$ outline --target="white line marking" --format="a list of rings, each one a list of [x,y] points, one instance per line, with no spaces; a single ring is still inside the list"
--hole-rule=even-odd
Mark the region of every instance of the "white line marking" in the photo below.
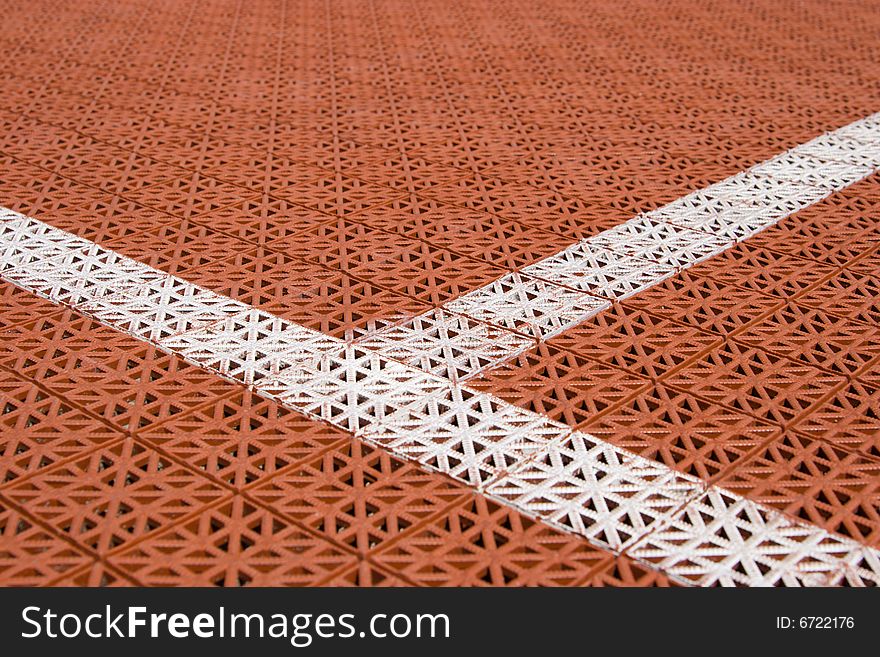
[[[420,339],[437,347],[435,359],[417,360],[415,349],[401,351],[412,364],[401,363],[361,344],[353,345],[282,319],[164,273],[35,220],[4,209],[0,214],[0,277],[55,302],[67,304],[105,324],[128,333],[228,379],[245,384],[299,412],[332,423],[398,455],[454,477],[508,505],[616,552],[624,550],[686,584],[807,585],[880,583],[880,555],[878,551],[750,501],[551,420],[439,376],[432,370],[460,371],[497,362],[499,355],[529,343],[492,335],[435,311],[427,321],[444,328]],[[464,297],[454,307],[490,318],[541,340],[607,307],[608,300],[593,296],[599,289],[612,298],[622,298],[730,245],[728,241],[648,215],[598,236],[598,245],[587,240],[532,267],[534,271],[565,283],[534,284],[539,278],[509,277]],[[758,217],[765,226],[808,204],[798,193],[813,202],[864,172],[874,171],[880,133],[877,117],[843,128],[844,140],[825,135],[821,146],[856,161],[852,169],[828,168],[828,178],[804,169],[827,187],[820,188],[768,178],[761,166],[776,171],[775,159],[694,196],[704,201],[682,204],[689,210],[669,215],[682,221],[710,216],[737,227]],[[468,339],[479,345],[475,357],[459,353],[441,368],[435,364],[449,352],[466,352]],[[553,303],[560,298],[576,300],[574,307]],[[664,264],[653,264],[644,257],[659,257]],[[810,156],[819,147],[810,142]]]
[[[446,310],[480,320],[544,340],[565,330],[611,306],[607,300],[513,272],[490,284],[456,299],[445,305]]]
[[[441,309],[437,309],[411,319],[402,324],[392,326],[363,340],[358,340],[357,344],[379,352],[387,356],[454,381],[460,380],[497,365],[534,346],[535,341],[517,333]]]
[[[467,337],[434,336],[424,327],[432,326],[438,313],[449,319],[451,313],[494,324],[494,338],[509,345],[508,360],[527,348],[501,329],[545,340],[586,320],[605,309],[611,301],[623,300],[723,251],[800,210],[864,178],[880,168],[880,112],[815,139],[720,182],[584,240],[512,274],[455,299],[442,308],[358,338],[357,343],[434,372],[453,371],[458,381],[470,378],[506,360],[496,348],[491,359],[462,363],[459,354],[467,349]],[[418,349],[450,354],[445,366],[439,355],[425,361]]]
[[[880,579],[880,573],[858,571],[858,564],[877,555],[863,546],[720,491],[714,491],[718,521],[697,529],[687,524],[693,504],[706,497],[704,482],[617,448],[547,418],[365,349],[292,323],[158,271],[29,218],[5,212],[0,223],[0,272],[3,278],[54,301],[67,304],[105,324],[128,333],[228,379],[243,383],[301,413],[326,420],[394,453],[450,475],[522,511],[616,551],[634,547],[635,554],[685,583],[777,583],[823,584],[846,575],[849,581]],[[668,528],[682,525],[693,534],[687,544],[677,542]],[[755,520],[746,525],[728,507],[754,509]],[[753,538],[732,542],[729,532],[739,527]],[[700,551],[707,542],[718,545],[707,558]],[[789,534],[805,538],[800,543],[786,539]],[[725,524],[729,515],[738,525]]]

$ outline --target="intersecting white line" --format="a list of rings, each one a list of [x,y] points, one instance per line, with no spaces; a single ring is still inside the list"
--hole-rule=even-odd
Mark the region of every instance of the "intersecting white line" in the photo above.
[[[447,303],[443,307],[368,334],[358,339],[356,343],[429,371],[464,381],[517,355],[539,341],[546,340],[593,317],[615,301],[623,300],[723,251],[804,208],[872,174],[880,165],[880,112],[805,143],[738,174],[598,234]]]
[[[607,308],[611,300],[627,297],[864,177],[880,168],[880,116],[875,115],[823,136],[745,172],[601,234],[458,299],[443,308],[355,344],[336,339],[189,283],[38,221],[7,210],[0,211],[0,277],[45,298],[64,305],[233,381],[240,382],[292,409],[347,430],[402,457],[447,474],[512,507],[615,552],[626,552],[686,585],[776,585],[880,584],[880,552],[753,502],[487,394],[473,391],[458,381],[547,336],[554,335]]]

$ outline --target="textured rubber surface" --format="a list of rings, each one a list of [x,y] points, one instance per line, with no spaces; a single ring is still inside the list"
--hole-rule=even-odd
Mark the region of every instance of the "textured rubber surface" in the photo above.
[[[335,585],[414,584],[399,568],[382,568],[380,555],[401,549],[453,505],[486,503],[453,479],[422,470],[352,438],[349,433],[293,412],[214,376],[191,378],[202,371],[69,311],[54,311],[40,321],[5,326],[2,399],[3,441],[0,527],[3,585],[75,584],[212,585],[297,585],[327,583]],[[505,515],[526,554],[520,557],[502,542],[484,547],[470,574],[451,572],[431,578],[435,585],[502,583],[506,570],[535,562],[530,536],[547,543],[546,583],[575,584],[606,568],[613,555],[506,508]],[[86,372],[99,399],[115,389],[125,396],[111,409],[87,404],[94,396],[71,396],[71,372]],[[120,356],[131,379],[119,384],[111,371]],[[148,360],[146,372],[134,353],[137,345]],[[182,397],[177,382],[189,375]],[[70,351],[82,354],[69,366]],[[214,383],[199,388],[198,379]],[[579,567],[569,574],[569,561]],[[57,336],[66,336],[62,350]],[[34,358],[19,356],[27,349]]]
[[[220,2],[198,7],[172,2],[43,2],[5,4],[0,107],[0,204],[267,313],[518,404],[641,456],[863,545],[877,546],[876,463],[880,462],[880,363],[877,359],[880,182],[876,176],[837,192],[880,162],[880,152],[857,127],[842,139],[821,134],[878,111],[873,39],[880,17],[874,6],[813,3],[623,3],[515,2],[439,3]],[[683,516],[631,560],[598,546],[629,545],[624,533],[645,528],[617,515],[597,523],[576,511],[554,527],[468,491],[436,513],[418,511],[423,473],[401,478],[402,506],[369,497],[341,473],[337,500],[299,500],[282,483],[301,463],[335,482],[321,455],[337,454],[345,463],[390,459],[382,450],[352,457],[350,432],[310,419],[122,334],[5,283],[0,286],[2,429],[0,582],[27,584],[260,584],[264,573],[289,584],[652,584],[679,583],[757,583],[772,566],[758,560],[730,574],[709,568],[696,549],[681,563],[672,548],[690,531],[709,545],[707,517],[741,507],[722,493],[699,501],[699,520]],[[173,285],[150,289],[101,319],[153,342],[200,326],[191,315],[220,319],[230,310]],[[56,301],[74,305],[142,278],[145,271],[90,252],[77,286],[39,288]],[[758,186],[753,178],[727,190],[760,198],[778,224],[756,235],[755,215],[721,195],[700,207],[682,200],[780,153]],[[552,494],[578,483],[560,466],[582,450],[568,445],[528,475]],[[482,459],[456,471],[459,452],[423,453],[430,427],[410,453],[481,486],[487,481]],[[48,242],[19,284],[38,288],[48,271],[77,268]],[[834,583],[870,584],[880,567],[870,551],[835,572]],[[280,514],[246,491],[270,490],[273,480],[290,506],[314,504],[314,515]],[[198,362],[253,385],[258,361],[216,362],[204,357]],[[584,238],[597,239],[560,269],[539,263]],[[221,333],[219,344],[246,347],[257,322]],[[435,556],[434,541],[456,542],[473,560]],[[771,522],[768,530],[745,529],[772,542],[787,533]],[[279,561],[253,561],[267,543],[278,546]],[[353,430],[369,404],[337,419]],[[408,523],[400,541],[386,539],[388,528]],[[502,467],[510,452],[492,452],[492,468]],[[187,544],[202,545],[203,555],[183,555]],[[393,431],[412,431],[412,416]]]
[[[202,375],[249,386],[291,410],[335,426],[380,449],[369,448],[369,468],[396,471],[419,495],[400,508],[403,484],[385,494],[379,474],[368,476],[369,491],[359,492],[365,445],[353,442],[347,459],[337,448],[315,465],[297,467],[293,486],[269,491],[272,509],[293,502],[288,515],[323,530],[364,557],[394,535],[393,528],[407,529],[444,500],[440,490],[423,497],[422,470],[436,471],[511,508],[622,556],[628,552],[680,583],[702,585],[824,585],[842,583],[876,583],[877,550],[769,506],[759,504],[664,463],[648,460],[592,435],[570,429],[574,412],[582,411],[585,422],[605,410],[578,400],[561,422],[536,407],[542,397],[565,398],[566,384],[515,405],[496,397],[250,307],[9,210],[0,219],[1,268],[5,278],[54,302],[71,304],[92,319],[48,323],[48,336],[30,339],[36,328],[27,322],[9,333],[49,358],[48,365],[11,346],[7,367],[26,368],[64,389],[70,377],[56,378],[55,357],[83,368],[101,370],[101,359],[124,363],[135,388],[120,400],[98,387],[73,398],[135,435],[134,439],[83,458],[72,470],[50,469],[46,482],[38,478],[10,488],[10,497],[23,506],[33,506],[46,522],[60,515],[61,528],[95,552],[109,556],[140,537],[212,503],[218,494],[158,454],[158,460],[139,444],[139,429],[166,421],[203,397],[163,380],[163,373],[178,374],[175,358],[184,358]],[[118,470],[137,498],[124,497],[111,522],[101,523],[91,516],[80,524],[74,495],[80,479],[87,481],[95,468]],[[728,405],[797,418],[815,392],[815,382],[787,386],[785,403],[777,407],[764,388],[745,388],[718,376],[714,396],[729,395]],[[140,362],[109,344],[96,349],[83,336],[107,325],[143,342],[142,358],[155,364],[147,381],[136,375]],[[722,369],[738,358],[737,376],[747,376],[746,367],[798,377],[799,370],[783,360],[725,342],[727,357],[720,357]],[[559,367],[513,369],[519,387],[529,390],[537,379],[589,367],[587,359],[572,359],[561,349],[539,345],[543,360],[559,358]],[[87,355],[71,359],[57,344],[58,326]],[[333,505],[332,485],[322,481],[326,470],[349,472]],[[138,508],[139,484],[156,491],[156,508]],[[88,488],[100,515],[107,514],[106,492],[97,484]],[[166,474],[180,480],[181,499],[166,499]],[[414,462],[412,479],[390,463],[398,458]],[[232,583],[246,584],[254,580],[245,567],[233,573]],[[215,583],[229,584],[229,568],[248,565],[236,560]],[[163,367],[155,357],[157,346],[172,358]],[[131,460],[151,477],[129,475]],[[300,495],[316,485],[321,495]],[[236,526],[246,519],[233,514],[230,521]],[[289,583],[320,583],[319,578]],[[767,388],[779,382],[768,375]]]

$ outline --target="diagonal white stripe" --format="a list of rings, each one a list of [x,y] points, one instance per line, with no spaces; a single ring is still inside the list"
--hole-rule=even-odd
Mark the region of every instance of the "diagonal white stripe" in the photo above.
[[[459,352],[451,363],[445,361],[442,374],[486,367],[529,342],[515,339],[520,332],[542,340],[607,307],[609,299],[623,298],[729,246],[731,242],[698,226],[707,216],[734,230],[758,230],[877,169],[880,121],[874,116],[807,144],[804,158],[798,148],[677,203],[608,231],[533,266],[525,275],[506,277],[449,305],[473,316],[473,322],[450,320],[456,313],[436,312],[424,320],[445,328],[433,335],[412,331],[436,357],[417,360],[417,348],[404,353],[407,364],[361,343],[353,345],[287,321],[156,270],[40,222],[9,211],[0,212],[0,276],[45,298],[72,306],[103,323],[126,332],[229,379],[241,382],[297,411],[329,422],[403,457],[448,474],[513,507],[615,551],[624,550],[686,584],[807,585],[880,583],[880,552],[722,490],[486,394],[479,393],[434,372],[447,353]],[[482,318],[509,328],[510,337],[472,329]],[[814,155],[823,148],[840,160]]]
[[[360,338],[358,343],[432,372],[453,372],[458,380],[466,380],[506,360],[496,346],[502,342],[508,345],[507,360],[529,347],[514,332],[543,341],[596,315],[614,301],[625,299],[723,251],[800,210],[868,176],[880,167],[880,112],[794,148],[752,168],[580,242],[523,269],[458,298],[443,307]],[[470,332],[457,340],[432,333],[433,327],[455,321],[470,322]],[[492,357],[462,363],[459,354],[468,349],[479,351],[493,344]],[[480,322],[494,323],[493,329],[484,329],[485,343],[473,344]],[[419,356],[426,350],[436,352],[430,360]]]

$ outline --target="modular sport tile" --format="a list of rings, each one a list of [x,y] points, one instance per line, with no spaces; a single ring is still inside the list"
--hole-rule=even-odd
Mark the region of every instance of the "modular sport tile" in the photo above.
[[[0,169],[0,583],[13,585],[753,585],[875,585],[879,582],[877,484],[880,387],[877,280],[880,263],[880,125],[874,45],[880,14],[870,3],[627,3],[507,2],[441,3],[301,1],[283,9],[271,2],[37,2],[4,6]]]

